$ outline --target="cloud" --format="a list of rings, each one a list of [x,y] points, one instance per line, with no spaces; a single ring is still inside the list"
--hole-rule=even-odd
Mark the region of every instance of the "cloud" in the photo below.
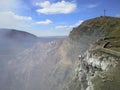
[[[67,2],[63,0],[61,2],[53,3],[49,3],[51,2],[47,1],[40,3],[36,3],[36,7],[37,6],[41,7],[35,11],[39,12],[37,13],[50,14],[67,14],[73,12],[76,8],[77,7],[75,3]]]
[[[117,14],[116,17],[120,17],[120,14]]]
[[[32,17],[28,16],[22,16],[18,15],[11,11],[6,11],[8,12],[0,12],[1,17],[0,18],[3,17],[7,18],[8,20],[12,18],[14,20],[32,20]]]
[[[25,27],[30,25],[28,24],[31,20],[32,22],[32,17],[28,16],[22,16],[18,15],[11,11],[7,11],[9,12],[0,12],[0,28],[16,28],[14,29],[21,28],[25,28]]]
[[[97,7],[97,4],[91,4],[86,6],[88,8],[93,8]]]
[[[14,8],[13,1],[14,3],[15,4],[16,4],[16,0],[0,0],[0,10],[12,10],[10,9]]]
[[[52,23],[52,21],[48,19],[44,20],[46,21],[40,21],[36,22],[36,24],[43,25],[47,25]]]
[[[52,23],[52,21],[48,19],[47,20],[38,22],[38,24],[35,24],[35,20],[33,19],[31,18],[33,17],[27,16],[22,16],[15,13],[11,11],[7,11],[9,12],[0,12],[0,28],[3,28],[16,29],[29,32],[39,36],[42,35],[47,35],[44,31],[43,33],[43,28],[45,28],[41,26],[40,28],[39,25],[40,24],[45,24]]]
[[[23,0],[0,0],[0,11],[12,11],[16,12],[14,11],[19,12],[22,10],[22,12],[25,8],[25,6],[23,2],[21,1]]]
[[[72,27],[77,27],[79,25],[83,22],[83,20],[79,20],[78,22],[72,25],[68,25],[56,26],[55,29],[60,30],[72,30],[74,28]]]
[[[70,26],[65,25],[63,26],[56,26],[55,29],[64,30],[71,30],[72,27]]]
[[[82,25],[83,20],[79,20],[78,22],[73,25],[73,27],[76,27],[80,25],[81,23]]]

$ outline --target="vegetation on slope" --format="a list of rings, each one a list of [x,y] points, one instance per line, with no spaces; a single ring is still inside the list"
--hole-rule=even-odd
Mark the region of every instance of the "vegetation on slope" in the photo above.
[[[100,16],[102,17],[98,17],[93,19],[87,20],[77,27],[75,29],[74,27],[72,31],[71,31],[69,36],[71,37],[74,36],[80,36],[85,34],[86,35],[91,35],[106,36],[111,36],[115,35],[119,36],[118,32],[120,32],[120,18],[105,16],[106,17]]]

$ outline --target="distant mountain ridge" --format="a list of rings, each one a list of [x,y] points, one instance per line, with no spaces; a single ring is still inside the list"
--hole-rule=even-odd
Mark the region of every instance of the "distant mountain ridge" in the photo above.
[[[34,37],[34,38],[38,36],[36,36],[32,34],[31,33],[25,32],[26,31],[16,30],[16,29],[6,29],[4,28],[2,29],[2,28],[0,29],[0,34],[2,34],[8,36],[10,38],[10,37],[16,38],[16,37],[21,36],[22,39],[22,35],[23,37],[27,37],[30,36],[30,37]],[[15,37],[15,36],[17,36]]]
[[[31,46],[35,43],[36,43],[38,39],[38,37],[34,35],[27,32],[17,30],[13,29],[0,29],[0,54],[12,54],[12,52],[17,54],[18,53],[26,48],[32,47]]]
[[[24,31],[21,31],[13,29],[11,30],[9,30],[11,31],[7,34],[8,38],[26,38],[24,39],[29,38],[36,38],[38,37],[34,35]]]
[[[23,49],[28,48],[29,48],[34,45],[34,44],[39,42],[40,43],[45,43],[55,40],[61,40],[66,37],[64,37],[60,36],[62,37],[55,36],[57,37],[37,37],[37,36],[27,32],[19,30],[13,29],[8,29],[2,28],[4,29],[0,29],[0,53],[5,53],[5,54],[11,51],[12,52],[16,51],[14,52],[16,53],[23,50]]]

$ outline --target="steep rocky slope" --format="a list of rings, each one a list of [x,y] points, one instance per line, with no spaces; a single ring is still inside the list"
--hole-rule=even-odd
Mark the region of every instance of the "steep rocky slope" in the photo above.
[[[54,66],[52,65],[56,65],[57,62],[58,64],[59,53],[58,54],[57,50],[61,42],[58,43],[54,41],[47,43],[38,43],[31,48],[27,49],[19,54],[13,59],[8,61],[6,69],[8,69],[4,74],[6,73],[6,75],[2,77],[3,79],[1,80],[6,81],[6,82],[2,82],[1,86],[2,85],[7,85],[7,87],[4,87],[0,89],[3,90],[22,90],[34,90],[32,89],[38,90],[42,89],[45,90],[49,90],[50,86],[51,85],[47,85],[47,83],[50,84],[49,82],[54,83],[54,81],[51,82],[50,77],[50,75],[54,68],[53,68]],[[9,81],[9,84],[5,83]]]
[[[62,48],[65,48],[65,50],[67,53],[68,57],[70,57],[70,59],[74,62],[77,58],[80,53],[82,55],[88,48],[89,50],[90,45],[96,41],[97,40],[103,37],[110,36],[112,37],[112,35],[115,36],[119,36],[119,33],[118,33],[120,30],[119,31],[120,25],[120,18],[111,17],[105,16],[107,17],[101,17],[103,16],[95,18],[88,20],[84,21],[82,24],[77,27],[73,28],[73,29],[70,33],[69,38],[65,40],[64,41]]]
[[[63,37],[58,37],[40,38],[36,37],[36,36],[26,32],[10,29],[0,29],[0,74],[0,90],[32,90],[34,89],[39,90],[41,89],[48,90],[53,87],[54,84],[56,84],[56,80],[51,86],[51,80],[48,79],[50,78],[54,79],[53,74],[58,72],[58,76],[59,75],[59,71],[52,67],[57,67],[56,64],[57,63],[59,62],[60,58],[58,50],[58,47],[61,45]],[[53,73],[51,76],[49,75],[52,73]],[[59,84],[59,81],[58,82]]]
[[[120,38],[120,37],[113,38],[109,37],[111,38],[106,38],[101,42],[101,40],[100,40],[94,44],[92,48],[85,53],[84,56],[80,57],[78,63],[77,67],[75,71],[75,75],[71,83],[69,83],[69,87],[67,87],[67,90],[119,90],[120,88],[119,83],[120,85],[120,78],[119,80],[120,70],[119,72],[120,64],[120,51],[113,49],[113,48],[120,48],[120,45],[117,44],[118,46],[116,47],[116,44],[113,45],[111,45],[111,43],[119,42]],[[107,42],[105,41],[110,41],[110,44],[109,44],[104,47],[100,46],[103,44],[102,42]],[[112,47],[109,47],[110,46]]]
[[[10,59],[6,62],[6,66],[7,66],[4,70],[4,71],[1,75],[2,80],[0,85],[1,89],[2,90],[23,90],[34,90],[32,89],[39,90],[61,90],[61,89],[66,81],[67,81],[69,75],[71,71],[71,64],[67,63],[69,62],[62,61],[62,58],[64,58],[64,53],[61,53],[60,47],[62,43],[62,40],[58,40],[60,41],[53,41],[46,43],[38,43],[36,44],[31,48],[25,50],[19,54],[14,58]],[[7,85],[7,87],[3,86],[6,85]]]
[[[69,85],[64,89],[67,90],[118,90],[120,89],[119,84],[120,84],[119,75],[119,68],[120,61],[119,63],[120,57],[120,26],[120,20],[119,18],[107,17],[99,17],[101,18],[97,18],[86,21],[82,24],[83,26],[81,26],[80,24],[79,28],[75,29],[71,32],[70,37],[76,40],[76,38],[80,37],[85,33],[88,33],[88,35],[92,35],[101,36],[99,40],[95,43],[92,45],[90,49],[88,49],[86,53],[80,57],[74,73],[73,77],[69,83]],[[82,29],[84,25],[86,28],[87,29]],[[93,26],[88,28],[89,24],[91,26]],[[85,30],[86,30],[88,31],[86,32],[85,32]],[[113,24],[114,22],[114,26]]]

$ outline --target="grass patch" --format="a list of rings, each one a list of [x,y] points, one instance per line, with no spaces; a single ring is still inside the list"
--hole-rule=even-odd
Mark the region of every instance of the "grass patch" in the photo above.
[[[96,76],[92,81],[92,82],[94,85],[94,90],[120,90],[120,65],[116,66],[118,67],[108,70],[110,71],[99,73],[101,74],[96,75]]]

